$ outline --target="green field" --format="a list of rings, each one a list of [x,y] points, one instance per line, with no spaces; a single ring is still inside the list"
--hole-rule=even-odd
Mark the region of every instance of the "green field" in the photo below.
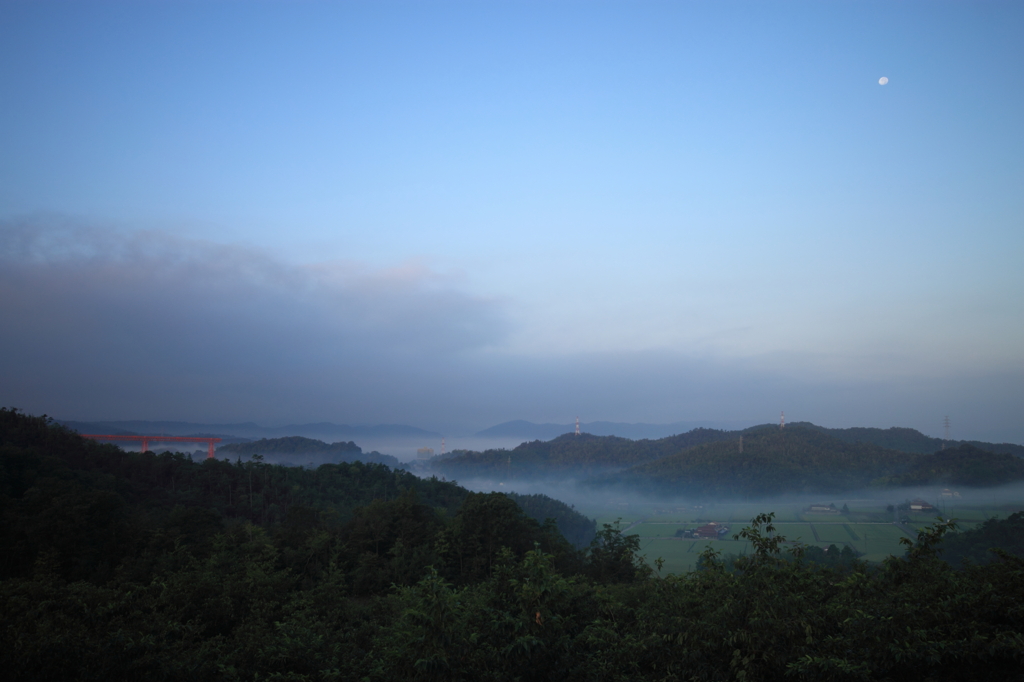
[[[811,528],[810,524],[800,523],[775,523],[775,533],[791,541],[798,541],[808,544],[814,544],[816,541]],[[749,524],[749,518],[745,523],[739,524],[734,524],[731,534],[738,533],[741,529]]]
[[[584,513],[597,518],[599,531],[602,523],[613,523],[620,517],[622,529],[636,522],[626,533],[640,537],[641,553],[652,567],[658,557],[665,560],[663,574],[692,571],[700,554],[710,544],[724,555],[749,553],[749,542],[732,540],[757,514],[774,512],[776,533],[791,541],[824,547],[831,545],[852,547],[863,560],[879,562],[891,555],[901,556],[906,549],[898,540],[909,535],[893,523],[894,514],[885,508],[895,502],[855,500],[848,503],[849,512],[837,514],[805,514],[805,506],[794,504],[766,503],[708,504],[701,507],[690,507],[635,503],[624,509],[620,506],[592,507]],[[1024,508],[1024,502],[1014,505],[972,504],[956,500],[944,504],[948,517],[956,519],[961,530],[974,528],[988,518],[1003,518]],[[676,530],[697,527],[711,521],[729,526],[729,531],[723,540],[675,539]],[[913,530],[932,525],[943,512],[941,503],[937,510],[924,513],[900,513],[910,521],[905,525]],[[839,500],[821,500],[826,504],[830,502],[841,508],[844,503]]]
[[[630,534],[637,534],[643,538],[650,537],[673,537],[678,529],[684,529],[690,527],[694,527],[699,524],[686,524],[655,522],[647,521],[631,529]]]
[[[841,547],[844,544],[850,543],[860,539],[859,534],[854,526],[857,524],[851,524],[839,523],[838,521],[830,523],[818,523],[813,525],[813,529],[817,534],[819,541],[823,543],[834,544]],[[853,535],[850,534],[852,529]]]
[[[625,527],[636,521],[646,517],[648,514],[640,512],[625,512],[614,514],[610,514],[605,510],[597,510],[599,513],[592,511],[580,511],[582,513],[596,519],[598,532],[602,529],[604,524],[608,524],[615,526],[616,522],[619,522],[620,527]]]

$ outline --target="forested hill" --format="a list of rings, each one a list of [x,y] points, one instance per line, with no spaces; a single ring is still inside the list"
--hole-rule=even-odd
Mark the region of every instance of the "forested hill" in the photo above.
[[[1024,459],[1005,453],[1000,454],[979,449],[970,445],[964,445],[917,457],[909,470],[875,482],[879,485],[890,487],[903,487],[936,484],[975,487],[991,487],[1024,480]]]
[[[612,436],[596,436],[589,434],[566,434],[549,441],[534,441],[522,444],[512,450],[454,451],[448,458],[431,460],[433,469],[449,477],[461,478],[480,477],[503,479],[510,476],[514,480],[541,478],[553,475],[585,475],[611,469],[620,469],[655,460],[699,444],[737,437],[727,431],[699,428],[683,434],[655,440],[633,440]]]
[[[807,422],[795,422],[790,425],[818,430],[845,442],[856,443],[867,443],[890,449],[921,454],[930,454],[945,448],[956,447],[960,445],[968,445],[983,451],[1012,454],[1018,457],[1024,457],[1024,446],[1010,443],[992,443],[977,441],[953,441],[945,442],[941,439],[927,436],[912,428],[892,427],[887,429],[860,427],[841,429],[821,427]]]
[[[226,445],[218,448],[219,453],[249,456],[256,454],[334,453],[341,454],[362,454],[362,449],[353,442],[337,442],[328,444],[324,441],[296,436],[270,439],[266,438],[248,442]]]
[[[915,455],[937,453],[943,442],[907,428],[866,428],[830,429],[799,421],[782,430],[776,425],[762,425],[735,432],[700,428],[678,435],[655,440],[633,440],[612,436],[566,434],[549,441],[526,442],[511,450],[457,451],[431,462],[432,470],[449,477],[525,480],[572,476],[610,483],[617,480],[609,472],[638,467],[627,476],[641,490],[653,485],[658,489],[757,494],[759,488],[778,492],[847,490],[871,484],[876,479],[892,480],[908,471]],[[970,463],[946,461],[942,474],[935,466],[908,477],[908,485],[947,482],[959,485],[993,485],[980,480],[997,480],[1002,472],[1015,472],[1014,465],[998,457],[975,457]],[[973,442],[947,446],[949,452],[1024,453],[1024,446]],[[744,458],[737,458],[740,436],[745,437]]]
[[[146,570],[143,566],[176,542],[202,542],[241,523],[256,524],[286,544],[313,528],[335,533],[341,553],[334,558],[352,574],[349,579],[388,586],[403,567],[449,564],[453,576],[466,570],[464,557],[437,555],[432,548],[437,535],[465,512],[466,501],[475,495],[453,483],[419,478],[408,472],[360,462],[323,465],[315,469],[285,467],[252,461],[235,463],[214,459],[193,462],[187,455],[126,452],[112,445],[95,443],[46,420],[3,409],[0,417],[0,578],[27,572],[42,555],[51,556],[58,572],[70,579],[110,579],[116,570]],[[563,525],[578,543],[585,544],[592,536],[593,522],[561,503],[539,495],[524,499],[537,521],[503,494],[477,496],[493,514],[513,514],[509,521],[524,535],[522,542],[509,538],[525,552],[537,541],[570,557],[573,551],[555,528]],[[373,537],[374,568],[359,568],[366,535]],[[555,527],[541,528],[547,517],[555,518]],[[400,551],[387,553],[400,538]],[[508,502],[489,502],[495,496]]]
[[[583,548],[589,545],[596,535],[596,520],[587,518],[565,503],[542,494],[533,494],[527,495],[514,493],[506,493],[508,497],[515,501],[526,514],[539,522],[543,523],[550,519],[554,520],[559,531],[572,545],[578,548]]]
[[[758,497],[797,492],[837,492],[866,486],[879,477],[895,475],[909,469],[915,459],[914,455],[863,443],[847,443],[819,430],[789,426],[784,429],[773,426],[746,431],[743,435],[742,453],[738,434],[729,440],[703,444],[652,462],[639,465],[623,472],[590,480],[597,487],[620,485],[632,489],[667,494]]]
[[[279,462],[302,464],[311,456],[319,463],[329,462],[336,463],[360,461],[366,463],[384,464],[392,468],[404,468],[403,464],[395,457],[377,452],[363,453],[362,449],[353,442],[337,442],[328,444],[324,441],[297,436],[277,438],[265,438],[250,442],[230,444],[217,448],[218,455],[237,456],[247,459],[257,454],[270,457]]]

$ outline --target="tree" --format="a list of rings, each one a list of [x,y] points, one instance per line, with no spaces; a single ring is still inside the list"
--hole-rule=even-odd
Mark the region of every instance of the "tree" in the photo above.
[[[619,527],[621,518],[613,524],[603,524],[603,528],[591,543],[587,554],[586,565],[586,574],[595,581],[610,583],[629,583],[649,577],[652,572],[639,554],[640,540],[638,535],[624,535]]]

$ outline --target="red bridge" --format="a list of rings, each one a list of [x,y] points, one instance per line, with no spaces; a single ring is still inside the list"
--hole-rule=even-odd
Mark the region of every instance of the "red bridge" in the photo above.
[[[147,452],[150,441],[159,442],[200,442],[208,444],[208,459],[214,459],[215,443],[221,442],[222,438],[208,437],[155,436],[149,435],[110,435],[88,434],[79,434],[86,438],[105,441],[109,440],[114,441],[141,441],[141,452]]]

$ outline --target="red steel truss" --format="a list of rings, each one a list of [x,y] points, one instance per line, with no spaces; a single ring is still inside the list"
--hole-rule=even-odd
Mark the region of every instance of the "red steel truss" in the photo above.
[[[81,434],[82,437],[99,440],[141,441],[141,451],[144,452],[148,451],[149,442],[202,442],[208,444],[208,459],[214,459],[215,443],[221,442],[222,438],[208,437],[190,437],[168,436],[138,435],[111,435],[89,434]]]

